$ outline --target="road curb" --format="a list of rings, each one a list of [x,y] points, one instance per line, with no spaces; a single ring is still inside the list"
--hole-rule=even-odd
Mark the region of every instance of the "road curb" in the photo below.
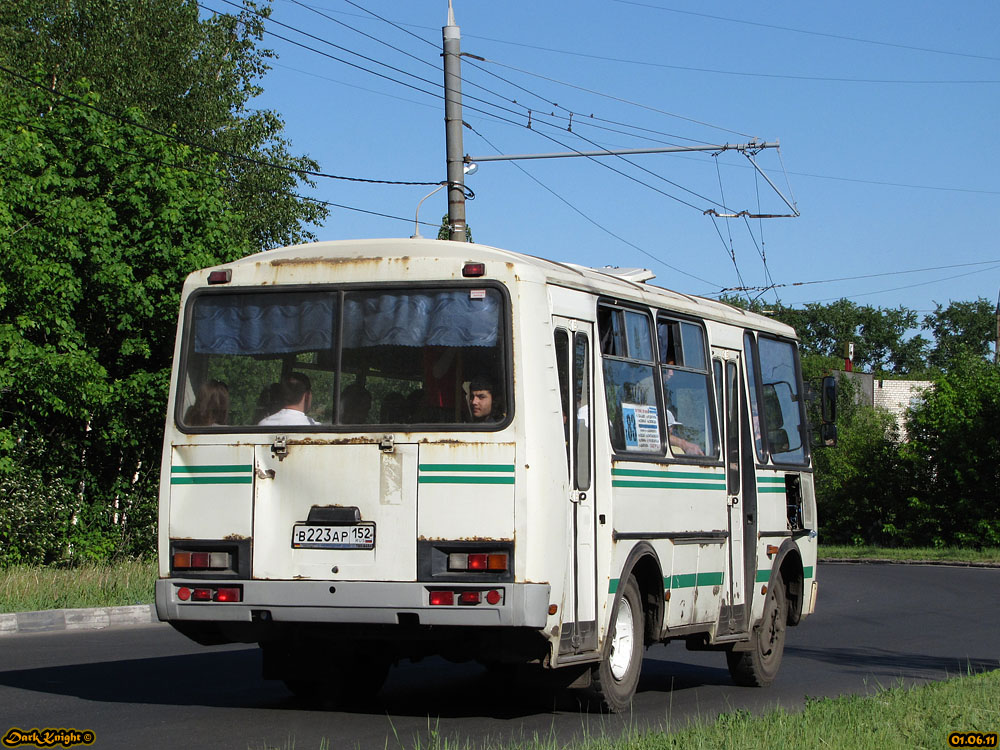
[[[20,634],[70,630],[100,630],[127,626],[146,625],[159,622],[155,610],[155,604],[96,608],[66,609],[35,611],[0,614],[0,636]]]

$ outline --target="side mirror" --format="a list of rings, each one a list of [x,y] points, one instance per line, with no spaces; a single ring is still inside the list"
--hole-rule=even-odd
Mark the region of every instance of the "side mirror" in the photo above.
[[[830,423],[825,423],[820,426],[820,445],[827,447],[835,447],[837,444],[837,425]]]
[[[821,412],[823,425],[836,423],[837,401],[837,382],[835,378],[831,376],[827,376],[823,378],[821,390]]]

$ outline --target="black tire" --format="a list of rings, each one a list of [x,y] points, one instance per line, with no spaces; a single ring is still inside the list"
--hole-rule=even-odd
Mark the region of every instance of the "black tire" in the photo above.
[[[634,578],[629,576],[616,603],[605,639],[602,660],[592,668],[592,690],[600,706],[604,710],[616,713],[627,710],[631,704],[640,676],[644,648],[643,627],[644,617],[639,590]]]
[[[752,631],[749,651],[727,651],[727,661],[730,673],[735,683],[742,686],[763,687],[769,686],[776,677],[782,660],[788,617],[788,605],[786,591],[782,577],[779,572],[774,577],[767,591],[762,620]]]

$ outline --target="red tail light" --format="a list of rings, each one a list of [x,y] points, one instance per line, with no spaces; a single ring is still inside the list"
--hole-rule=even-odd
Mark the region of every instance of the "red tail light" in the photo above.
[[[241,590],[237,587],[227,587],[225,588],[219,588],[214,601],[221,602],[241,602]]]
[[[466,605],[475,605],[480,603],[481,599],[481,595],[479,591],[464,591],[460,593],[459,600],[459,604]]]
[[[197,588],[192,591],[191,599],[194,601],[212,601],[212,590],[207,588]]]
[[[454,593],[451,591],[431,591],[429,601],[430,605],[450,606],[454,604]]]

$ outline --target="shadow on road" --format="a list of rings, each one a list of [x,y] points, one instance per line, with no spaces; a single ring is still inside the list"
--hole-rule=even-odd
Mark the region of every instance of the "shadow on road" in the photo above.
[[[921,678],[941,679],[945,676],[955,677],[994,670],[1000,667],[1000,662],[995,658],[990,659],[980,658],[938,656],[876,648],[805,648],[785,645],[785,658],[800,658],[837,666],[843,671],[863,671],[874,676],[884,677]]]
[[[175,656],[17,670],[0,672],[0,685],[40,693],[73,696],[84,700],[106,703],[245,708],[297,711],[315,711],[314,705],[293,697],[281,683],[260,678],[260,655],[258,649],[237,649]],[[382,691],[365,706],[351,706],[350,713],[420,717],[430,715],[444,718],[487,717],[509,720],[545,712],[580,713],[588,710],[584,692],[541,687],[535,679],[497,675],[476,664],[454,664],[434,657],[418,663],[404,663],[392,670]],[[645,659],[638,692],[682,691],[706,685],[729,684],[728,671],[657,659]]]

